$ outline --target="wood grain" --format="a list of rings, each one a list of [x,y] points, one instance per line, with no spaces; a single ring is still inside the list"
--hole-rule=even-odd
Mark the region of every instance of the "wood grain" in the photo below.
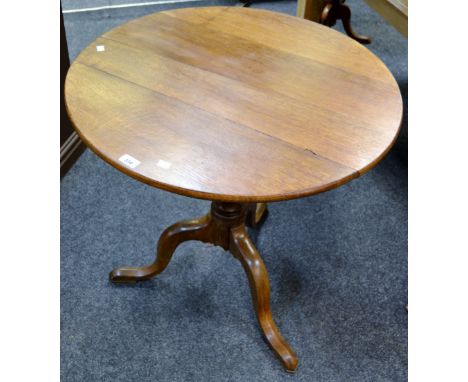
[[[339,186],[372,168],[389,150],[399,131],[402,113],[401,96],[395,80],[383,63],[366,48],[335,31],[308,21],[272,12],[234,7],[210,7],[172,10],[146,16],[111,30],[88,46],[71,66],[66,83],[66,104],[73,123],[83,140],[101,157],[127,174],[151,185],[188,196],[221,201],[262,202],[290,199],[317,193]],[[127,153],[142,163],[135,169],[128,168],[117,159]],[[169,169],[158,167],[160,159],[171,164]],[[96,51],[98,45],[104,46],[106,51]]]

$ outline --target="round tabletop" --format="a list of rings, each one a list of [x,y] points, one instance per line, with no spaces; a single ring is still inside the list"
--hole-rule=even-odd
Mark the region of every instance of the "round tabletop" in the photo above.
[[[71,66],[65,83],[65,98],[70,119],[83,141],[104,160],[125,173],[150,185],[187,196],[219,201],[264,202],[290,199],[318,193],[338,186],[368,171],[387,153],[397,137],[402,117],[402,99],[397,83],[382,61],[364,47],[346,36],[325,26],[298,18],[268,11],[237,7],[208,7],[179,9],[152,14],[132,21],[107,32],[85,48]]]

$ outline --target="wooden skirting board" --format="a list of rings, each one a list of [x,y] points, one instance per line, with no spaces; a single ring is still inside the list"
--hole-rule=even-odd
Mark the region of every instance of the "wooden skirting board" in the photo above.
[[[78,158],[83,151],[85,147],[82,143],[77,133],[73,129],[67,114],[64,102],[64,85],[66,74],[70,66],[69,56],[64,24],[62,10],[60,7],[60,15],[61,33],[60,37],[61,47],[61,68],[60,107],[61,111],[60,126],[60,177],[62,178]]]
[[[60,173],[62,178],[71,167],[85,149],[84,145],[76,132],[73,132],[60,148]]]

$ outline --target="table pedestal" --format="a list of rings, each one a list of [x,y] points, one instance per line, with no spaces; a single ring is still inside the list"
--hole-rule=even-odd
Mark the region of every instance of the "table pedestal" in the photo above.
[[[197,219],[182,221],[171,226],[164,231],[159,239],[155,261],[149,265],[141,267],[124,267],[113,270],[110,274],[110,280],[115,283],[132,283],[138,281],[150,279],[163,271],[168,265],[177,246],[185,241],[195,240],[213,244],[230,251],[232,255],[240,261],[247,275],[258,321],[267,342],[281,361],[287,372],[294,372],[297,367],[298,361],[290,346],[281,335],[273,320],[270,305],[270,295],[268,275],[263,261],[248,235],[245,225],[256,226],[267,214],[266,204],[248,204],[217,202],[212,202],[210,213]]]

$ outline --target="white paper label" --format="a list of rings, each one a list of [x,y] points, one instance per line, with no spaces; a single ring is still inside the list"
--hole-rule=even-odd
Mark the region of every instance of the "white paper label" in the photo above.
[[[157,163],[157,167],[158,166],[164,169],[169,169],[171,167],[171,163],[163,160],[159,160]]]
[[[97,45],[96,47],[96,51],[98,52],[102,52],[105,51],[105,47],[102,45]]]
[[[127,154],[125,154],[118,159],[127,166],[133,169],[137,167],[141,162],[131,156]]]

